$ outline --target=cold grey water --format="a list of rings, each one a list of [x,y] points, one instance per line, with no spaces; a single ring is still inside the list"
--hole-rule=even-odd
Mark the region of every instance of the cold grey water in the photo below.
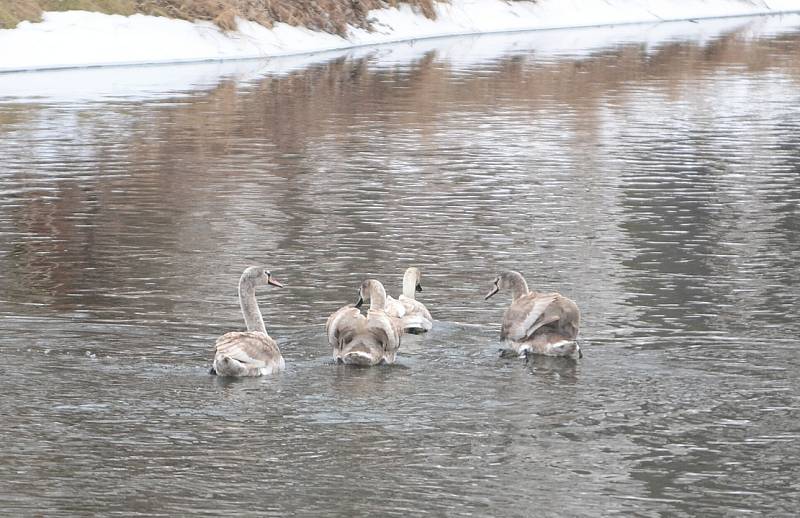
[[[453,516],[795,516],[800,502],[799,416],[800,338],[800,20],[763,18],[685,24],[689,32],[664,37],[665,25],[629,37],[623,28],[437,40],[306,59],[303,63],[174,66],[1,75],[0,100],[0,511],[11,515],[88,515]],[[404,269],[412,265],[422,268],[423,300],[437,321],[429,335],[404,337],[396,365],[364,369],[331,364],[322,323],[334,309],[355,301],[360,280],[373,276],[398,296]],[[581,307],[583,360],[535,357],[529,362],[498,357],[500,322],[509,294],[483,301],[497,272],[518,269],[536,290],[562,292]],[[207,375],[216,336],[243,328],[236,287],[243,268],[264,263],[286,287],[257,292],[267,328],[283,352],[288,369],[277,376],[233,381]],[[166,85],[157,82],[183,73],[191,79]]]

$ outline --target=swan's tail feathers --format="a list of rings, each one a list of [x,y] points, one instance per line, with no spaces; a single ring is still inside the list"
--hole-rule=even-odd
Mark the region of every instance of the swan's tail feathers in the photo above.
[[[579,344],[574,340],[562,340],[549,346],[548,351],[549,355],[569,357],[577,359],[582,358],[582,353]]]
[[[423,316],[417,315],[410,315],[402,319],[402,325],[406,333],[417,334],[421,334],[430,331],[432,328],[432,322]]]
[[[245,376],[247,375],[245,366],[239,361],[228,356],[218,355],[215,359],[212,369],[220,376]]]
[[[343,359],[345,364],[360,366],[368,366],[372,365],[376,363],[373,357],[369,353],[362,351],[353,351],[346,353]]]
[[[577,341],[569,339],[563,339],[552,342],[548,342],[543,340],[523,342],[512,342],[513,349],[518,354],[519,358],[527,359],[529,354],[539,354],[549,356],[565,357],[574,359],[578,359],[582,357],[582,353],[579,345]]]

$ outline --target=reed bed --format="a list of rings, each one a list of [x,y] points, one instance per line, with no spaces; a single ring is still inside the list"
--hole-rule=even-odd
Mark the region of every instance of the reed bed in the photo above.
[[[235,30],[237,17],[256,22],[268,27],[279,22],[345,36],[348,25],[371,30],[368,12],[374,9],[405,4],[429,18],[435,18],[434,0],[0,0],[0,28],[14,28],[21,20],[40,21],[43,11],[83,10],[113,14],[131,15],[137,13],[189,20],[211,21],[224,30]]]

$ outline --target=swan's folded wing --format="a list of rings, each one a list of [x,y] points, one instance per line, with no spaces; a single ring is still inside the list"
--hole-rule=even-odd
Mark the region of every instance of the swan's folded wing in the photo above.
[[[428,321],[432,322],[432,317],[430,313],[422,302],[401,295],[399,300],[404,306],[406,310],[407,315],[415,315],[423,318],[428,320]]]
[[[358,309],[352,306],[345,306],[330,315],[326,322],[325,328],[329,344],[334,347],[339,347],[341,337],[355,333],[364,318]]]
[[[400,336],[402,332],[400,321],[387,315],[381,311],[374,311],[370,310],[367,320],[367,326],[369,331],[383,346],[386,351],[393,351],[398,349],[400,345]]]
[[[555,294],[538,295],[528,296],[515,300],[505,313],[501,333],[501,339],[509,339],[515,341],[521,340],[530,336],[539,328],[558,319],[557,315],[545,314],[547,309],[556,299],[559,295]]]
[[[432,322],[419,314],[413,314],[405,317],[401,320],[401,324],[404,330],[410,332],[413,330],[417,330],[430,331],[432,328]]]
[[[388,316],[396,318],[402,318],[407,314],[407,309],[404,303],[402,303],[403,296],[401,294],[400,300],[395,299],[387,294],[386,298],[385,311]]]
[[[272,338],[265,334],[260,332],[229,332],[219,338],[216,343],[215,350],[217,355],[223,355],[236,360],[242,363],[258,367],[264,366],[280,357],[280,353],[276,343]]]

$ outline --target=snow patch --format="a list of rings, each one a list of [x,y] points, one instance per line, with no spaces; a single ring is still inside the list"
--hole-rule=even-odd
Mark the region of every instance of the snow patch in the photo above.
[[[633,43],[640,45],[648,52],[657,52],[663,45],[672,41],[694,42],[700,46],[733,32],[742,38],[762,38],[800,30],[800,13],[791,15],[717,19],[696,23],[686,21],[654,24],[642,24],[586,29],[572,29],[460,36],[355,48],[321,53],[295,55],[259,60],[236,60],[189,63],[178,66],[167,64],[126,67],[75,68],[7,73],[0,75],[0,102],[28,102],[84,104],[88,102],[131,101],[181,97],[199,90],[211,89],[224,80],[232,80],[241,85],[257,81],[268,75],[283,75],[314,64],[346,56],[352,59],[368,59],[370,68],[390,68],[405,66],[434,52],[436,61],[454,68],[469,69],[512,55],[529,54],[538,60],[559,59],[581,59],[608,48]]]
[[[771,0],[767,2],[751,2],[744,0],[541,0],[537,2],[507,2],[500,0],[454,0],[436,5],[437,20],[430,20],[406,6],[374,10],[369,15],[376,29],[373,33],[351,26],[347,38],[282,24],[269,29],[256,23],[240,20],[237,32],[225,33],[209,22],[192,22],[142,15],[124,16],[78,11],[45,13],[41,23],[22,22],[14,29],[0,30],[0,72],[11,71],[120,65],[171,63],[263,58],[329,51],[360,46],[447,36],[498,32],[581,27],[765,14],[800,11],[799,0]]]

